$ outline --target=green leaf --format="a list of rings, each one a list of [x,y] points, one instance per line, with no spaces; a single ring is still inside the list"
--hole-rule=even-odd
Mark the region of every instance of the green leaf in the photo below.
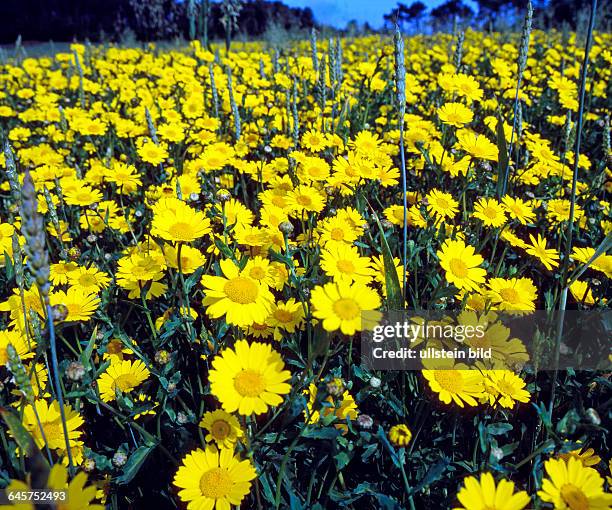
[[[333,427],[322,427],[315,425],[307,428],[301,436],[305,438],[316,439],[334,439],[338,437],[340,433],[340,431]]]
[[[505,434],[513,429],[513,425],[509,423],[505,423],[499,422],[501,423],[494,423],[487,426],[487,430],[489,434],[494,435],[500,435]]]
[[[151,445],[149,446],[142,446],[136,449],[130,456],[123,469],[123,474],[116,479],[116,482],[121,485],[130,483],[142,467],[151,451],[154,449],[155,445]]]
[[[384,230],[377,215],[373,215],[380,231],[380,246],[383,259],[385,274],[385,281],[387,293],[387,305],[389,310],[402,310],[403,308],[404,302],[398,276],[393,261],[393,257],[385,236]]]
[[[347,452],[339,452],[338,454],[334,455],[334,458],[336,462],[336,466],[338,470],[342,470],[349,463],[351,459]]]
[[[28,455],[32,453],[34,446],[32,438],[23,425],[19,417],[12,412],[4,408],[0,408],[0,414],[10,430],[12,436],[21,450]]]
[[[497,126],[496,131],[497,135],[498,159],[498,171],[497,190],[498,198],[501,200],[506,191],[508,178],[509,174],[508,170],[509,164],[508,152],[504,130],[504,123],[500,112],[498,112],[497,119]]]

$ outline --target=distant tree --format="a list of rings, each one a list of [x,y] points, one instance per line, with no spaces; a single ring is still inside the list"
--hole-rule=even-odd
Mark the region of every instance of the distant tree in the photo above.
[[[471,8],[460,0],[449,0],[430,11],[430,15],[434,28],[437,29],[447,26],[455,20],[460,21],[464,21],[473,17],[474,13]]]
[[[426,13],[427,9],[426,5],[422,2],[417,0],[411,4],[408,8],[406,15],[409,21],[415,22],[415,26],[417,33],[420,29],[420,23]]]

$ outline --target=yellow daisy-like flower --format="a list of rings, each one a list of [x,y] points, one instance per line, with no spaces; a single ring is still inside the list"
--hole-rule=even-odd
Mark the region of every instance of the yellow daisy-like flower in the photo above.
[[[24,407],[23,424],[34,440],[38,447],[42,449],[47,444],[49,448],[61,455],[66,454],[66,441],[60,411],[59,403],[55,400],[49,403],[43,399],[35,400],[35,410],[31,403]],[[84,424],[84,420],[80,414],[74,410],[69,404],[65,404],[64,409],[70,447],[73,458],[82,456],[82,443],[80,439],[83,433],[79,428]]]
[[[571,458],[575,458],[581,462],[585,467],[590,467],[595,466],[601,462],[601,457],[595,454],[595,450],[592,448],[580,448],[564,453],[559,454],[558,457],[567,461]]]
[[[462,407],[466,404],[470,406],[477,406],[479,398],[483,395],[483,378],[479,371],[470,369],[468,366],[461,364],[456,364],[451,360],[444,359],[440,360],[427,359],[422,363],[425,367],[422,373],[432,391],[438,394],[438,398],[445,404],[449,404],[454,401],[458,406]]]
[[[530,398],[529,392],[524,389],[526,384],[521,378],[509,370],[487,370],[483,371],[484,379],[484,400],[493,406],[500,405],[505,408],[512,409],[516,402],[528,402]]]
[[[139,155],[142,160],[153,165],[158,165],[164,161],[169,155],[168,151],[163,146],[157,145],[151,141],[147,141],[138,148],[137,151]]]
[[[472,111],[462,103],[451,102],[443,105],[437,110],[438,115],[441,121],[445,124],[460,128],[472,121],[474,116]]]
[[[479,286],[485,281],[486,270],[479,267],[484,261],[482,256],[475,253],[475,249],[471,245],[467,245],[461,240],[447,240],[437,254],[440,260],[440,265],[445,271],[446,280],[450,283],[456,285],[459,289],[478,290]]]
[[[87,475],[81,471],[77,472],[73,479],[69,481],[67,467],[61,464],[55,464],[50,470],[46,484],[46,488],[49,492],[60,491],[66,491],[65,499],[56,501],[54,506],[62,510],[104,510],[104,506],[93,502],[97,497],[97,487],[94,485],[86,485],[87,481]],[[23,491],[31,491],[32,489],[27,483],[17,480],[12,480],[5,490],[6,493],[15,493]],[[35,510],[34,504],[29,502],[20,502],[16,501],[11,505],[2,508],[18,510]]]
[[[215,441],[219,448],[226,448],[233,449],[237,440],[243,436],[243,431],[236,417],[222,410],[216,410],[214,411],[205,413],[200,421],[199,426],[205,429],[208,433],[204,439],[208,442]]]
[[[34,357],[34,350],[36,346],[34,339],[29,339],[18,330],[4,330],[0,332],[0,366],[6,365],[8,361],[7,349],[9,344],[12,344],[21,360],[26,360]]]
[[[249,326],[256,322],[261,324],[265,323],[271,309],[271,304],[274,298],[266,285],[246,275],[230,260],[226,259],[219,262],[223,276],[217,276],[207,275],[202,277],[201,282],[205,289],[205,297],[202,304],[207,307],[206,313],[213,318],[225,317],[227,323],[239,326]]]
[[[290,372],[284,369],[284,363],[279,353],[272,349],[269,345],[256,342],[250,344],[243,339],[235,343],[234,349],[227,348],[214,358],[209,376],[211,387],[211,393],[220,400],[225,411],[230,413],[237,411],[242,415],[262,414],[266,412],[269,406],[276,406],[283,402],[282,395],[289,393],[291,386],[286,382],[291,376]]]
[[[450,193],[443,192],[435,188],[426,195],[428,213],[434,214],[442,219],[447,218],[453,218],[458,211],[458,202],[454,199]]]
[[[562,459],[550,459],[545,462],[545,470],[548,476],[542,480],[542,489],[538,491],[538,495],[544,502],[553,503],[555,510],[608,510],[612,504],[612,494],[605,493],[603,486],[604,480],[594,468],[584,466],[582,462],[571,456],[568,460]]]
[[[509,311],[531,311],[535,310],[535,302],[538,296],[537,288],[533,284],[532,280],[528,278],[513,278],[509,279],[497,278],[492,278],[487,283],[490,290],[489,296],[497,309]]]
[[[507,220],[504,207],[493,198],[481,198],[475,205],[473,216],[483,222],[485,226],[495,227],[499,227],[505,224]]]
[[[412,439],[412,433],[408,426],[404,424],[397,424],[392,427],[389,431],[389,438],[392,443],[396,446],[400,447],[404,447],[408,445]]]
[[[213,446],[208,446],[205,450],[197,449],[186,455],[173,480],[173,484],[180,488],[179,496],[182,501],[188,502],[187,510],[230,510],[231,506],[239,506],[244,498],[250,492],[251,482],[256,476],[256,471],[249,460],[241,460],[238,455],[234,455],[233,450],[224,448],[219,450]]]
[[[180,264],[182,273],[186,275],[191,274],[206,263],[206,259],[200,250],[188,245],[184,245],[180,247]],[[175,247],[170,244],[166,244],[163,249],[165,260],[169,267],[176,269],[179,267],[178,260],[178,247]]]
[[[529,254],[535,257],[549,270],[558,267],[559,263],[559,256],[556,250],[547,248],[546,240],[539,233],[537,239],[531,234],[529,236],[531,244],[526,247],[525,251]]]
[[[106,370],[98,379],[98,386],[101,399],[106,402],[114,401],[116,397],[116,390],[126,393],[134,389],[147,380],[150,374],[149,370],[141,360],[137,360],[133,362],[129,360],[121,360],[117,358],[111,358],[111,363]]]
[[[160,200],[153,208],[154,216],[151,229],[151,234],[160,237],[165,240],[175,242],[191,242],[202,237],[211,232],[210,221],[203,212],[197,211],[182,201],[171,197]]]
[[[536,218],[532,208],[520,198],[515,198],[508,195],[505,195],[502,200],[503,206],[510,217],[517,220],[524,225],[531,222]]]
[[[352,335],[357,331],[361,331],[367,327],[371,315],[373,323],[376,319],[378,313],[372,312],[379,308],[381,304],[380,297],[376,291],[360,283],[337,282],[339,283],[328,283],[323,286],[316,286],[311,293],[311,302],[314,309],[313,315],[323,321],[323,328],[327,331],[333,331],[340,330],[343,334]],[[368,312],[368,321],[363,321],[363,312]]]
[[[303,328],[304,314],[304,307],[301,302],[297,302],[294,298],[290,298],[287,302],[278,301],[277,303],[273,304],[270,312],[270,316],[266,319],[266,324],[275,328],[274,334],[275,340],[280,340],[282,336],[280,329],[289,333],[294,333],[298,329]]]
[[[326,274],[331,277],[337,282],[357,282],[365,285],[371,281],[373,276],[373,271],[370,267],[370,258],[360,256],[356,247],[345,244],[334,243],[327,246],[321,255],[321,267]]]
[[[495,161],[498,159],[498,149],[496,145],[491,142],[483,135],[479,135],[468,129],[462,129],[457,132],[458,146],[474,158]]]
[[[491,473],[482,473],[479,480],[472,475],[464,479],[464,485],[458,492],[457,497],[461,505],[453,510],[522,510],[530,503],[530,496],[524,491],[515,492],[515,483],[505,479],[502,479],[497,486]]]
[[[67,277],[69,285],[77,287],[88,293],[97,293],[100,289],[108,287],[110,280],[108,274],[99,270],[94,266],[88,267],[90,268],[80,267],[67,273]]]
[[[51,306],[62,305],[67,308],[68,313],[64,321],[68,322],[77,321],[87,321],[99,307],[100,300],[95,294],[87,292],[78,286],[72,286],[66,292],[62,291],[58,291],[51,293],[49,298]]]
[[[591,290],[588,283],[580,280],[576,280],[571,284],[569,288],[572,295],[577,302],[582,303],[588,305],[595,305],[595,300]]]

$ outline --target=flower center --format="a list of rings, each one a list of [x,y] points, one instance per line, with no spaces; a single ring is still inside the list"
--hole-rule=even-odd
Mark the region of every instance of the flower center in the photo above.
[[[439,385],[445,390],[451,393],[458,393],[462,391],[463,385],[463,379],[460,373],[456,370],[435,370],[435,378]]]
[[[293,316],[291,312],[285,310],[279,309],[278,309],[274,312],[274,316],[279,322],[286,323],[291,322]]]
[[[192,229],[190,224],[185,222],[176,222],[169,227],[168,231],[172,236],[173,238],[181,240],[189,240],[192,235]]]
[[[442,198],[438,198],[436,202],[437,207],[443,210],[449,209],[450,208],[449,204],[447,200]]]
[[[305,195],[299,195],[298,197],[297,195],[296,201],[298,204],[303,206],[307,206],[311,205],[312,201],[311,198]]]
[[[50,443],[52,443],[60,441],[64,442],[65,441],[63,432],[63,428],[61,423],[57,423],[48,423],[43,426],[46,440]]]
[[[122,392],[130,391],[130,390],[137,385],[135,380],[132,374],[122,374],[117,377],[114,381],[113,386],[113,390],[118,387]]]
[[[228,496],[234,484],[228,470],[220,467],[215,467],[205,472],[200,479],[200,490],[203,496],[212,499],[219,499]]]
[[[234,387],[239,394],[244,397],[256,397],[265,391],[265,380],[261,372],[251,369],[244,369],[239,373],[237,374],[234,380]]]
[[[504,301],[514,304],[518,303],[520,301],[520,297],[518,292],[513,288],[507,288],[503,289],[499,292]]]
[[[345,273],[351,274],[355,272],[355,267],[354,265],[351,261],[347,260],[339,260],[336,264],[337,267],[340,272]]]
[[[229,425],[226,421],[222,420],[217,420],[212,424],[211,431],[213,436],[217,439],[225,439],[229,434],[231,429]]]
[[[356,318],[360,314],[361,310],[357,303],[353,299],[347,298],[341,298],[333,304],[333,309],[337,316],[344,320],[351,320]]]
[[[257,280],[261,280],[266,277],[266,273],[264,269],[260,267],[254,267],[250,269],[249,275],[250,277]]]
[[[224,286],[224,292],[231,301],[241,304],[248,304],[256,301],[258,294],[258,289],[256,283],[249,278],[239,276],[228,281]]]
[[[456,258],[452,258],[449,263],[451,271],[454,275],[460,278],[466,278],[468,274],[468,267],[463,260]]]
[[[79,284],[84,287],[86,287],[97,286],[97,282],[96,278],[92,275],[88,274],[82,274],[79,278]]]
[[[340,228],[333,228],[331,231],[330,235],[331,239],[336,240],[334,241],[339,241],[344,239],[344,231]]]
[[[572,510],[589,510],[589,504],[588,500],[581,489],[572,484],[564,484],[560,490],[561,497],[568,507]]]
[[[495,219],[497,215],[497,211],[493,208],[488,206],[483,209],[483,214],[487,217],[491,219]]]

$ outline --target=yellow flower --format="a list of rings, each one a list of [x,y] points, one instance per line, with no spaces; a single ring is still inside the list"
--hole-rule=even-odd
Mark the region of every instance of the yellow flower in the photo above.
[[[490,290],[489,295],[493,303],[499,310],[528,312],[527,311],[535,311],[535,302],[538,296],[537,289],[533,284],[532,280],[528,278],[513,278],[509,279],[497,278],[492,278],[487,283]]]
[[[371,313],[380,307],[381,303],[379,295],[372,289],[360,283],[350,284],[343,281],[336,283],[328,283],[323,286],[316,286],[311,293],[311,302],[314,309],[313,316],[323,321],[323,328],[327,331],[333,331],[340,330],[343,334],[352,335],[357,331],[361,331],[369,326],[370,316],[375,321],[378,313]],[[367,321],[363,321],[363,312],[369,312]]]
[[[503,479],[496,485],[495,481],[491,473],[486,472],[481,474],[479,479],[473,476],[466,477],[464,481],[464,485],[458,492],[457,497],[462,506],[454,509],[457,510],[522,510],[529,504],[530,498],[525,491],[521,491],[515,492],[515,486],[513,482]]]
[[[497,161],[498,157],[498,148],[483,135],[479,135],[467,129],[460,129],[457,133],[459,147],[472,156],[473,158]]]
[[[227,323],[239,326],[248,326],[256,322],[262,324],[266,321],[270,311],[273,297],[267,286],[254,279],[247,276],[229,259],[220,260],[220,266],[223,276],[206,275],[202,277],[201,282],[204,288],[205,297],[202,304],[207,307],[206,314],[213,318],[225,317]]]
[[[111,363],[106,370],[98,379],[98,386],[101,399],[106,402],[114,401],[116,397],[116,391],[119,390],[124,393],[130,392],[148,379],[150,373],[148,369],[140,359],[133,362],[129,360],[121,360],[115,357],[111,357]]]
[[[461,103],[455,103],[451,102],[443,105],[437,110],[438,115],[441,121],[446,124],[460,128],[460,127],[471,122],[474,116],[472,111],[467,107]]]
[[[205,450],[197,449],[186,455],[173,480],[173,484],[181,489],[178,494],[182,501],[188,502],[187,510],[229,510],[231,506],[239,506],[250,490],[252,480],[256,477],[256,471],[249,460],[243,460],[230,449],[223,448],[219,450],[213,446],[208,446]]]
[[[458,202],[454,199],[450,193],[443,192],[435,188],[433,188],[426,196],[428,211],[443,219],[446,218],[453,218],[458,211]],[[403,225],[403,218],[402,223]]]
[[[65,322],[80,321],[87,321],[99,307],[100,300],[95,294],[86,292],[79,286],[74,286],[69,288],[67,292],[61,291],[56,291],[50,294],[50,303],[52,306],[59,305],[64,305],[67,309],[68,313],[64,320]]]
[[[151,141],[147,141],[138,148],[137,151],[139,155],[142,160],[153,165],[158,165],[164,161],[169,155],[167,150],[163,146],[157,145]]]
[[[484,380],[484,400],[494,407],[498,404],[505,408],[512,409],[516,402],[528,402],[530,398],[529,392],[523,388],[527,385],[521,378],[509,370],[483,370]]]
[[[507,220],[503,206],[493,198],[481,198],[475,205],[475,209],[473,215],[476,218],[480,219],[486,226],[499,227],[505,224]]]
[[[586,304],[587,305],[595,305],[595,300],[587,282],[579,280],[575,280],[570,286],[570,291],[572,295],[577,302]]]
[[[392,427],[389,431],[389,438],[392,443],[396,446],[401,447],[405,447],[409,444],[412,439],[412,433],[408,426],[404,424],[397,424]]]
[[[570,456],[569,460],[561,459],[550,459],[545,462],[545,469],[547,476],[542,482],[542,488],[538,492],[538,496],[545,502],[552,503],[556,510],[580,510],[584,509],[593,510],[608,510],[612,504],[612,494],[605,493],[603,486],[604,480],[595,469],[584,466],[580,460]]]
[[[9,344],[12,344],[21,360],[26,360],[34,357],[34,352],[36,345],[36,343],[33,338],[28,339],[20,330],[4,330],[0,332],[0,366],[3,366],[7,364],[8,358],[7,349]]]
[[[478,267],[483,263],[484,259],[480,255],[475,253],[474,247],[467,245],[461,240],[447,240],[437,254],[440,260],[440,264],[446,273],[446,280],[460,289],[467,289],[478,290],[480,284],[484,283],[486,273],[485,269]]]
[[[79,267],[74,270],[67,273],[67,277],[69,285],[77,287],[87,293],[97,293],[100,289],[108,287],[110,279],[107,273],[99,270],[94,266],[90,266],[89,268]]]
[[[482,396],[484,388],[482,375],[476,370],[471,369],[465,365],[461,364],[456,364],[451,360],[447,359],[439,360],[427,359],[422,362],[425,367],[422,373],[432,391],[438,394],[438,398],[445,404],[449,404],[454,401],[459,406],[464,408],[464,404],[471,406],[477,406],[477,400]]]
[[[537,239],[531,234],[529,236],[531,245],[530,243],[525,250],[527,253],[539,259],[542,264],[549,270],[551,270],[559,265],[558,261],[559,259],[559,255],[555,249],[548,249],[546,245],[546,240],[539,233]]]
[[[153,209],[154,217],[151,226],[151,234],[160,237],[165,240],[176,242],[191,242],[202,237],[211,232],[210,221],[205,214],[192,208],[182,201],[175,198],[164,198],[154,205]]]
[[[200,421],[199,426],[205,429],[208,433],[204,439],[208,442],[215,441],[219,448],[227,448],[232,449],[237,440],[243,436],[243,432],[239,423],[236,417],[222,410],[217,410],[205,413]]]
[[[62,456],[66,455],[66,441],[60,411],[59,403],[55,400],[49,403],[42,398],[34,402],[35,410],[31,403],[24,408],[23,425],[30,434],[39,448],[44,448],[46,443],[51,450]],[[82,441],[80,441],[83,431],[79,429],[84,423],[83,417],[68,404],[64,404],[64,409],[69,442],[73,461],[78,462],[82,457]],[[64,461],[67,462],[67,456]]]
[[[356,247],[350,245],[334,243],[329,245],[322,251],[321,258],[321,267],[326,274],[331,277],[337,282],[344,282],[348,283],[355,282],[366,285],[372,280],[373,272],[370,266],[370,259],[367,257],[361,257]]]
[[[284,369],[284,363],[280,355],[267,344],[255,342],[250,344],[242,339],[235,344],[234,349],[226,348],[212,360],[212,368],[209,373],[209,378],[211,385],[211,393],[220,400],[225,411],[229,413],[237,411],[242,415],[262,414],[266,412],[269,406],[276,406],[282,403],[283,399],[281,395],[289,393],[291,386],[286,382],[291,376],[290,372]]]

